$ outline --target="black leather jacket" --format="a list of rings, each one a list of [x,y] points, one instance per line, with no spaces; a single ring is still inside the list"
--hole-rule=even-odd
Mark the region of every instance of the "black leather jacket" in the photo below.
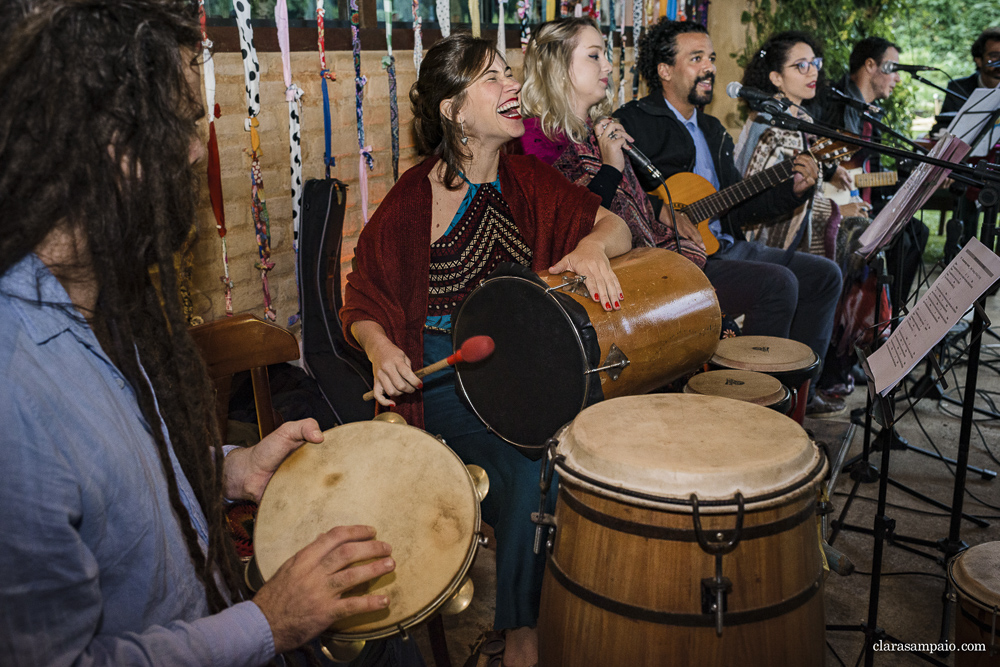
[[[668,106],[661,93],[655,93],[636,101],[629,102],[615,111],[614,115],[633,138],[635,147],[649,158],[666,179],[677,173],[693,172],[695,163],[695,146],[691,135]],[[723,230],[738,241],[743,240],[742,227],[795,209],[812,193],[809,189],[800,197],[793,193],[793,181],[789,180],[751,198],[731,210],[721,218]],[[722,189],[743,180],[734,162],[734,142],[721,123],[714,117],[703,113],[697,110],[698,125],[704,134],[712,154],[714,165]],[[635,169],[641,184],[648,192],[657,186],[643,170]],[[657,215],[661,207],[658,199],[652,197]]]

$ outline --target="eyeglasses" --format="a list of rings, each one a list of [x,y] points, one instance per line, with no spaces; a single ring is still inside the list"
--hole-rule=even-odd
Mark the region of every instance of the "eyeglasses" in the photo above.
[[[814,59],[797,62],[789,66],[797,68],[801,74],[807,74],[811,65],[815,67],[818,73],[823,68],[823,58],[819,57],[815,57]]]

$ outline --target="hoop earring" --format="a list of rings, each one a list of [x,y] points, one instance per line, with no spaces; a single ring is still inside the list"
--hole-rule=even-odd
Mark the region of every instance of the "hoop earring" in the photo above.
[[[460,140],[463,146],[467,145],[468,141],[468,138],[465,133],[464,126],[464,121],[461,121],[461,126],[462,136]]]

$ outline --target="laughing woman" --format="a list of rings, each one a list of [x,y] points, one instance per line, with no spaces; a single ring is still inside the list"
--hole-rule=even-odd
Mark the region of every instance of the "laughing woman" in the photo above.
[[[611,118],[612,90],[609,84],[612,67],[606,57],[604,39],[592,18],[567,18],[546,23],[532,37],[525,54],[525,80],[522,101],[526,130],[520,141],[522,151],[552,165],[570,180],[601,196],[603,205],[624,219],[631,231],[634,246],[657,246],[676,250],[675,231],[666,206],[656,215],[622,147],[633,140],[615,119]],[[681,254],[703,269],[706,260],[703,244],[697,231],[686,218],[678,217],[677,230],[681,237]]]
[[[453,371],[441,373],[422,383],[411,370],[451,354],[451,319],[472,289],[502,261],[521,263],[536,271],[572,271],[585,276],[588,289],[608,310],[617,308],[624,297],[608,260],[631,249],[629,230],[621,219],[600,206],[600,198],[565,180],[559,173],[530,156],[504,156],[500,148],[525,132],[517,100],[520,86],[491,42],[458,34],[437,43],[426,55],[411,93],[416,147],[425,160],[405,173],[388,194],[358,238],[355,271],[349,275],[342,318],[348,337],[366,352],[373,365],[376,400],[404,416],[410,424],[440,435],[465,462],[483,466],[489,475],[491,491],[482,504],[483,519],[494,528],[497,538],[497,589],[494,629],[507,631],[503,665],[522,667],[537,663],[537,617],[544,558],[532,553],[534,528],[529,515],[538,508],[539,462],[530,461],[490,432],[456,395]]]

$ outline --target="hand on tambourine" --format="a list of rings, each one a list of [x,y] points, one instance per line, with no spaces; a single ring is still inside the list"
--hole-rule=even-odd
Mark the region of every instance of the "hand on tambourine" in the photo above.
[[[324,533],[285,562],[254,596],[253,601],[262,611],[272,630],[275,652],[279,654],[305,644],[335,623],[347,617],[387,608],[390,599],[382,595],[344,596],[346,592],[360,584],[393,571],[396,563],[389,556],[392,548],[387,543],[375,540],[375,529],[369,526],[341,526]]]
[[[224,497],[230,500],[251,500],[258,503],[269,480],[280,465],[291,452],[307,442],[318,443],[323,442],[323,433],[314,419],[306,419],[282,424],[253,447],[241,447],[234,449],[226,456],[223,469],[223,489]]]

